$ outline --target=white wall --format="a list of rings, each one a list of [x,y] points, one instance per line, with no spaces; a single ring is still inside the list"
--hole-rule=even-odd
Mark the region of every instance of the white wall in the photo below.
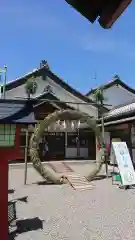
[[[77,148],[70,148],[66,147],[65,150],[65,157],[68,158],[76,158],[77,156]]]
[[[66,147],[65,152],[65,154],[66,158],[77,158],[77,148],[72,148]],[[79,158],[85,159],[86,158],[87,160],[88,156],[88,148],[80,148],[79,151],[80,153]]]
[[[118,86],[114,85],[116,86],[113,86],[105,90],[104,91],[104,96],[106,100],[103,102],[106,104],[108,104],[113,105],[107,108],[111,108],[117,106],[117,105],[126,103],[131,101],[135,98],[135,94],[132,93],[128,91],[119,85]],[[93,99],[93,96],[91,95],[87,96],[91,99]]]
[[[85,102],[76,97],[72,94],[64,89],[59,85],[54,82],[54,81],[47,77],[46,80],[43,80],[42,77],[38,77],[36,78],[37,86],[37,93],[32,96],[33,98],[37,96],[38,96],[43,93],[44,88],[48,85],[50,85],[55,96],[62,101],[67,101],[72,102],[83,103]],[[6,98],[8,98],[9,99],[18,97],[19,98],[26,98],[27,96],[25,92],[25,85],[22,85],[18,87],[10,90],[6,92]],[[82,104],[83,105],[79,105],[79,107],[80,111],[84,112],[92,116],[96,117],[97,115],[97,108],[94,106],[90,105],[86,105]],[[75,104],[69,104],[70,106],[76,108],[77,110],[77,105]]]

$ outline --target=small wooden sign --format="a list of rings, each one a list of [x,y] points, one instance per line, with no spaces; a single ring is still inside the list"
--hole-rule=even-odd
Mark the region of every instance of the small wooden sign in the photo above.
[[[116,161],[117,162],[121,177],[122,180],[122,184],[126,186],[129,185],[135,185],[135,171],[132,162],[129,152],[126,142],[112,142],[112,156]]]

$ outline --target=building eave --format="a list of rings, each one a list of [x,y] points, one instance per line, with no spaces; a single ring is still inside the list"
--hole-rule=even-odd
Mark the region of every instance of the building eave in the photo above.
[[[36,122],[33,109],[33,103],[25,100],[21,100],[5,99],[0,99],[0,123],[6,124],[7,123],[11,124],[12,123],[18,124],[21,123],[27,124],[36,123]]]
[[[101,26],[102,27],[106,29],[108,29],[112,27],[113,25],[123,13],[129,5],[130,3],[131,5],[132,0],[121,0],[114,9],[115,10],[111,9],[111,6],[108,6],[100,17],[98,21]]]
[[[74,0],[64,0],[83,16],[90,22],[93,23],[98,19],[98,21],[101,26],[102,27],[106,29],[111,28],[112,26],[117,20],[120,16],[125,10],[132,1],[133,0],[112,0],[108,1],[98,0],[93,1],[93,0],[86,1]]]
[[[125,123],[131,123],[135,121],[135,116],[130,116],[132,117],[128,117],[120,119],[114,119],[104,123],[104,126],[106,127],[110,126],[108,127],[118,125]],[[98,123],[98,126],[100,127],[103,125],[100,123]]]
[[[131,117],[135,117],[135,101],[131,101],[133,102],[129,102],[126,104],[122,104],[116,107],[111,110],[106,114],[104,114],[104,122],[106,123],[112,121],[110,122],[114,121],[118,121],[119,120],[124,121],[124,119],[131,118]],[[97,122],[100,123],[101,123],[101,119],[98,119]]]

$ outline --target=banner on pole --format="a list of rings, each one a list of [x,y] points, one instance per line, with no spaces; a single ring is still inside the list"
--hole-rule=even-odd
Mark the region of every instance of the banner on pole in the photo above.
[[[135,185],[135,171],[132,162],[129,152],[126,142],[112,142],[112,156],[114,159],[112,160],[116,160],[120,173],[122,181],[122,184],[126,186],[127,185]]]

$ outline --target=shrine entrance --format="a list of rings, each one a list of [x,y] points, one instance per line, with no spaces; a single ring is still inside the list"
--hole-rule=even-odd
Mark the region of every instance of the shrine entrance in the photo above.
[[[60,160],[64,160],[65,156],[65,132],[45,132],[43,138],[42,137],[42,142],[40,144],[40,154],[42,161]]]

